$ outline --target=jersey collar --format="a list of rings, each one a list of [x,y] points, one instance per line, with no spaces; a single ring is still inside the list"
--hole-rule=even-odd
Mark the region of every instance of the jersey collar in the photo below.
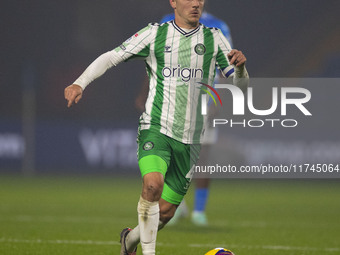
[[[183,35],[187,37],[188,37],[194,34],[199,31],[202,24],[200,23],[199,22],[199,26],[196,28],[188,32],[185,31],[178,26],[175,22],[175,20],[174,20],[170,21],[170,22],[178,32],[179,32]]]

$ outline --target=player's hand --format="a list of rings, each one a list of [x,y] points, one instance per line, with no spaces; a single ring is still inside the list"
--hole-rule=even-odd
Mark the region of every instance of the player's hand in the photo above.
[[[82,97],[83,91],[82,87],[78,86],[80,85],[73,84],[65,88],[64,93],[65,99],[68,101],[67,106],[68,108],[72,106],[74,102],[75,103],[78,103]]]
[[[237,49],[232,49],[228,54],[229,61],[231,65],[233,64],[237,67],[244,67],[247,59],[246,58],[242,52],[243,51],[235,50]]]

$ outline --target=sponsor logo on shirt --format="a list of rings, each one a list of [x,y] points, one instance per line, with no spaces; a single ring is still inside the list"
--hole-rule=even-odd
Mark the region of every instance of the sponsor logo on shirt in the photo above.
[[[171,46],[168,46],[168,45],[164,47],[164,52],[167,53],[171,53],[171,49],[172,51]]]
[[[180,78],[184,82],[188,82],[192,79],[198,78],[201,79],[203,78],[203,70],[199,68],[183,68],[179,65],[176,67],[165,67],[162,69],[162,73],[163,77],[167,78],[171,78],[175,77]]]

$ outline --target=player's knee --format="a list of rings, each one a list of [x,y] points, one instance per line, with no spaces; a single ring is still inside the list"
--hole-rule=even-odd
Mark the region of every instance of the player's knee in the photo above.
[[[145,189],[148,193],[155,194],[161,194],[163,188],[163,184],[158,182],[150,182],[145,185]]]
[[[150,181],[144,182],[143,187],[143,197],[149,198],[148,200],[150,199],[154,201],[158,201],[160,199],[162,192],[163,188],[163,184],[162,182],[149,180]]]

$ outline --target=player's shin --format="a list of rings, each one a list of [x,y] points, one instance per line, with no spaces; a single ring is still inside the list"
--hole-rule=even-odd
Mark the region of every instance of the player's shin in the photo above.
[[[152,202],[148,201],[141,197],[138,204],[138,219],[140,231],[140,240],[142,248],[143,255],[155,255],[156,240],[159,223],[159,205],[158,201]]]

